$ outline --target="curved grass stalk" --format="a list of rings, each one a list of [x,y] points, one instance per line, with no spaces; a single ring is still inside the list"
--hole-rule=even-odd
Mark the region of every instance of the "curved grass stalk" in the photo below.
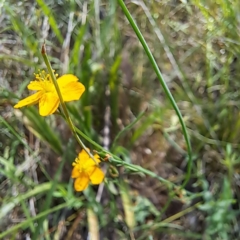
[[[185,141],[186,141],[188,156],[188,161],[187,174],[185,179],[182,185],[182,188],[184,188],[188,182],[191,176],[192,162],[192,150],[190,141],[184,121],[181,113],[169,89],[167,85],[164,80],[160,70],[147,43],[129,11],[128,10],[123,0],[118,0],[118,2],[129,22],[138,38],[142,45],[145,51],[154,70],[162,87],[164,91],[171,103],[173,108],[175,111],[179,119],[182,129]]]

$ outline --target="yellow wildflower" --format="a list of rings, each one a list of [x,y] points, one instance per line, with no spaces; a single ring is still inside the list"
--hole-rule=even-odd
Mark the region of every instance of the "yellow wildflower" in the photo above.
[[[90,181],[93,185],[97,185],[99,184],[103,181],[104,177],[104,174],[97,164],[98,163],[100,162],[100,156],[96,154],[93,156],[97,163],[95,163],[93,159],[89,156],[85,150],[82,150],[79,154],[77,158],[75,160],[72,165],[73,166],[72,175],[71,177],[75,179],[74,186],[75,190],[77,191],[81,191],[85,190],[88,186]]]
[[[25,106],[39,103],[39,114],[42,116],[46,116],[54,113],[57,109],[59,107],[60,101],[54,85],[50,76],[50,75],[45,73],[45,71],[43,71],[38,74],[35,74],[36,80],[30,82],[27,89],[37,91],[37,92],[29,96],[24,99],[19,101],[13,108],[20,108]],[[79,82],[77,77],[71,74],[67,74],[58,78],[57,81],[59,87],[63,98],[63,101],[66,102],[77,100],[79,99],[85,90],[85,88],[83,84]]]

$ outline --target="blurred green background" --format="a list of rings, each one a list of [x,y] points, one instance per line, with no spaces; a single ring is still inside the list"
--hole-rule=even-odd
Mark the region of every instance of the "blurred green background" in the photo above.
[[[91,139],[102,145],[109,139],[108,149],[126,162],[142,166],[179,187],[184,182],[187,167],[186,146],[177,116],[159,83],[151,65],[139,41],[119,6],[118,1],[84,0],[54,1],[48,0],[2,1],[0,3],[0,216],[0,239],[86,239],[240,239],[239,191],[240,187],[240,165],[239,150],[240,128],[239,107],[240,65],[239,61],[240,47],[240,2],[236,0],[149,1],[145,0],[130,0],[125,2],[150,47],[164,78],[182,113],[192,144],[194,161],[190,181],[184,189],[172,188],[154,178],[116,166],[115,170],[107,171],[104,187],[90,187],[83,193],[74,193],[71,175],[71,165],[80,149],[63,119],[56,114],[45,118],[39,116],[37,107],[30,107],[17,110],[12,107],[16,102],[29,94],[26,87],[40,69],[46,69],[41,54],[41,46],[45,40],[49,57],[53,67],[59,75],[70,73],[75,74],[87,88],[80,101],[68,103],[68,109],[75,125]],[[87,147],[94,149],[92,145],[83,139]],[[108,136],[103,129],[107,127],[110,131]],[[109,164],[104,164],[104,169],[109,169]]]

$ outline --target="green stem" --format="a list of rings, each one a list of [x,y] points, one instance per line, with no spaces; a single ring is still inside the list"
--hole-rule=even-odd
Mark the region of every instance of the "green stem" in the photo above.
[[[161,182],[165,184],[168,188],[179,188],[177,185],[159,176],[155,173],[151,171],[140,166],[134,164],[128,163],[122,160],[122,159],[108,151],[101,146],[86,135],[79,129],[75,127],[76,132],[95,147],[105,153],[110,155],[111,157],[109,160],[110,163],[112,163],[117,166],[124,166],[125,168],[134,172],[140,172],[145,174],[149,176],[157,179]],[[191,192],[185,191],[186,193],[190,193]]]
[[[75,129],[75,127],[71,119],[64,101],[59,87],[57,82],[56,77],[52,68],[50,62],[46,53],[45,42],[42,46],[42,50],[41,52],[45,63],[47,67],[49,73],[51,77],[53,83],[57,92],[60,102],[61,111],[64,113],[64,116],[74,136],[79,144],[88,154],[94,161],[98,166],[98,164],[96,160],[95,160],[93,156],[90,152],[86,147],[82,141],[79,137]]]
[[[119,139],[121,137],[129,130],[143,117],[147,110],[147,109],[141,112],[140,113],[133,122],[132,122],[128,125],[122,130],[119,132],[113,141],[111,149],[114,149],[116,143]]]
[[[184,182],[183,181],[182,187],[185,187],[189,180],[191,176],[192,162],[192,152],[191,145],[190,141],[183,118],[179,109],[169,89],[164,80],[156,62],[142,34],[134,20],[127,8],[123,0],[118,0],[118,2],[132,27],[135,32],[145,51],[149,59],[161,85],[163,87],[164,91],[171,103],[179,119],[180,123],[182,127],[183,134],[187,145],[188,158],[188,162],[187,175]]]

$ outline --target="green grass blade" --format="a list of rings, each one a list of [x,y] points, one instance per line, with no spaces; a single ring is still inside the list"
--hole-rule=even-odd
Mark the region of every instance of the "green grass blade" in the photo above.
[[[46,119],[40,116],[35,108],[29,108],[24,111],[24,115],[28,118],[29,122],[27,125],[27,126],[37,137],[45,142],[50,145],[53,150],[58,154],[62,154],[62,145],[59,137],[56,133],[46,121]]]
[[[13,233],[18,230],[23,228],[29,226],[30,222],[32,222],[38,220],[38,219],[46,216],[49,215],[49,214],[64,208],[69,206],[69,205],[68,201],[67,203],[64,203],[52,208],[50,208],[46,211],[40,213],[36,216],[30,219],[28,219],[20,223],[15,225],[11,228],[1,233],[0,234],[0,239],[4,239],[2,238],[12,233]],[[36,238],[34,239],[39,239],[40,238]],[[33,239],[35,238],[31,238]]]
[[[17,56],[4,54],[0,54],[0,60],[11,60],[21,63],[30,67],[34,67],[35,65],[32,61],[25,58],[24,58]]]
[[[114,149],[116,143],[119,139],[121,137],[125,134],[143,117],[147,110],[146,110],[144,111],[143,111],[137,116],[135,120],[128,125],[122,130],[118,133],[114,140],[112,144],[112,149]]]
[[[182,127],[183,134],[187,145],[188,155],[188,163],[187,174],[184,182],[182,186],[183,187],[186,185],[189,180],[191,175],[192,163],[192,152],[190,140],[187,131],[182,115],[170,91],[167,85],[164,80],[160,70],[147,43],[129,11],[128,10],[123,0],[118,0],[118,2],[132,27],[135,32],[145,51],[149,59],[161,85],[162,86],[164,91],[172,105],[179,119],[180,123]]]
[[[51,10],[46,4],[43,0],[37,0],[38,5],[40,6],[44,14],[48,17],[49,21],[49,23],[57,38],[61,44],[62,44],[64,40],[58,27],[57,22],[56,22],[52,11]]]
[[[64,153],[64,155],[57,170],[57,171],[51,184],[51,187],[47,194],[45,202],[41,210],[39,211],[43,212],[49,210],[47,209],[51,209],[51,203],[53,196],[53,194],[58,185],[60,177],[60,175],[62,172],[63,167],[65,162],[66,162],[67,158],[68,154],[69,156],[68,146],[67,149]],[[35,232],[33,238],[33,239],[37,239],[37,236],[41,233],[41,229],[43,225],[45,218],[43,217],[44,218],[40,218]]]
[[[51,183],[44,183],[37,186],[32,190],[28,191],[28,192],[13,198],[10,200],[8,200],[8,202],[2,206],[1,205],[0,214],[0,219],[7,215],[12,209],[22,201],[26,199],[41,193],[48,191],[51,187]]]

